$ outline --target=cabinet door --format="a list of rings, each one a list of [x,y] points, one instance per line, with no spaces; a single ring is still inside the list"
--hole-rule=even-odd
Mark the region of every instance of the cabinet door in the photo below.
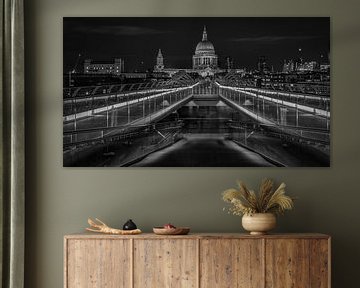
[[[310,267],[309,256],[309,240],[305,239],[266,239],[266,288],[286,288],[290,287],[295,288],[300,288],[309,287],[309,271]]]
[[[330,240],[326,239],[312,239],[310,242],[310,288],[326,288],[330,287],[330,264],[331,266],[330,259]]]
[[[140,239],[134,241],[134,288],[177,288],[188,288],[197,287],[197,240],[191,239]]]
[[[204,239],[200,241],[200,287],[206,288],[210,287],[215,288],[258,288],[263,287],[264,283],[263,242],[259,239]]]
[[[67,260],[66,266],[65,285],[66,288],[100,288],[104,287],[111,288],[127,288],[131,287],[131,251],[130,240],[86,239],[68,239],[67,242],[66,256]]]

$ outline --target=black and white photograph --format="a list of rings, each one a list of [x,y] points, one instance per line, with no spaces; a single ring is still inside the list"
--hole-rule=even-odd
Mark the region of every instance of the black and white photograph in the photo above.
[[[330,106],[330,17],[63,17],[63,167],[330,167]]]

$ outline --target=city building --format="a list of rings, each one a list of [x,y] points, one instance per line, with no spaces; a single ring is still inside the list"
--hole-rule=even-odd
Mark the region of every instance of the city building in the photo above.
[[[120,58],[116,58],[113,63],[98,62],[94,62],[94,61],[90,59],[86,59],[84,62],[84,73],[87,74],[103,74],[122,75],[120,74],[124,72],[124,60]]]
[[[218,57],[215,52],[214,46],[208,39],[207,34],[206,27],[204,27],[202,38],[202,39],[197,45],[195,50],[195,54],[193,56],[193,69],[197,71],[199,71],[200,74],[204,72],[208,72],[213,74],[213,73],[218,67]]]
[[[225,63],[227,72],[231,72],[233,70],[234,66],[233,60],[230,56],[226,56],[228,57],[225,57]]]
[[[287,60],[289,61],[284,60],[283,69],[282,71],[285,73],[289,73],[295,71],[295,65],[293,60]]]
[[[284,60],[283,69],[282,71],[285,73],[298,72],[312,72],[318,70],[319,66],[317,62],[316,61],[312,61],[304,62],[303,59],[299,58],[298,60],[294,61],[292,59],[288,60],[289,61]]]
[[[258,60],[258,62],[257,66],[258,70],[260,73],[264,73],[269,72],[270,69],[269,68],[267,63],[267,59],[266,56],[260,56]]]
[[[308,61],[310,62],[305,62],[297,66],[297,71],[300,72],[308,72],[317,70],[318,66],[317,62],[315,61]]]
[[[330,64],[328,63],[322,63],[324,64],[320,64],[320,71],[326,71],[326,72],[330,70]]]
[[[158,51],[157,59],[156,60],[156,64],[154,68],[154,72],[162,72],[164,69],[164,59],[160,48]]]
[[[121,76],[126,79],[143,79],[147,78],[147,73],[145,72],[124,72],[126,73],[121,73]]]
[[[154,71],[158,76],[159,72],[168,74],[170,77],[176,73],[180,71],[184,71],[188,73],[195,73],[200,75],[204,77],[211,76],[217,73],[226,72],[227,69],[220,69],[218,66],[218,56],[216,55],[214,45],[208,39],[207,31],[205,25],[204,27],[201,41],[196,44],[195,52],[192,57],[192,68],[175,68],[165,67],[164,62],[164,57],[162,53],[161,49],[159,49],[156,59],[156,63],[154,67]],[[234,65],[230,61],[228,67]]]
[[[225,58],[225,67],[221,68],[219,67],[218,58],[213,44],[208,39],[206,27],[204,26],[201,40],[196,45],[194,54],[192,56],[192,68],[179,68],[165,67],[165,59],[162,50],[159,49],[156,56],[156,60],[153,71],[153,77],[158,78],[172,77],[176,73],[182,71],[191,74],[193,73],[205,77],[212,76],[218,73],[234,72],[243,75],[245,74],[245,69],[233,67],[233,59],[229,56]],[[84,74],[104,74],[122,76],[125,78],[143,78],[147,76],[145,73],[124,73],[124,59],[116,58],[113,63],[96,62],[90,59],[84,60]],[[262,67],[267,67],[265,62]]]

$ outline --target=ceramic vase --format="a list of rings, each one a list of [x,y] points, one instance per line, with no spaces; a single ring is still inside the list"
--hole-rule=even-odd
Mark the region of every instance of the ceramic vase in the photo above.
[[[274,214],[270,213],[254,213],[256,214],[248,215],[243,215],[242,220],[242,225],[245,230],[249,231],[251,235],[262,235],[275,228],[276,224],[276,218]]]

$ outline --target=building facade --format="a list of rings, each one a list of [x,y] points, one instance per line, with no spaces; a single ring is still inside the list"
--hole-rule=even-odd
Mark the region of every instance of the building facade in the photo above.
[[[86,59],[84,62],[84,73],[87,74],[103,74],[122,75],[120,74],[124,72],[124,60],[120,58],[116,58],[113,63],[95,62],[94,62],[90,59]]]
[[[209,41],[208,40],[207,34],[206,27],[204,27],[202,38],[202,39],[197,45],[192,59],[193,65],[193,69],[196,71],[200,71],[200,73],[203,71],[208,71],[210,72],[216,70],[218,67],[218,57],[215,52],[215,50],[213,44]]]
[[[154,72],[162,72],[164,69],[164,59],[160,48],[158,51],[158,52],[156,60],[156,65],[154,67]]]
[[[295,65],[293,60],[289,60],[289,61],[284,60],[283,69],[282,71],[285,73],[290,73],[295,71]]]
[[[303,63],[297,67],[297,71],[302,72],[310,72],[318,70],[318,65],[316,61],[308,61],[310,62],[305,62]]]
[[[165,67],[164,62],[164,57],[162,53],[161,49],[159,49],[156,59],[156,63],[154,67],[154,72],[162,72],[168,74],[170,77],[176,73],[180,71],[184,71],[188,73],[196,73],[204,77],[213,75],[220,72],[226,71],[225,69],[223,70],[219,69],[218,64],[218,56],[216,55],[214,46],[208,39],[206,28],[205,25],[202,36],[202,40],[196,46],[194,55],[192,57],[192,68],[171,68]]]
[[[283,72],[287,73],[298,72],[311,72],[315,71],[319,69],[319,66],[317,62],[316,61],[312,61],[304,62],[303,59],[300,58],[296,61],[290,60],[288,61],[284,60],[283,68]]]

